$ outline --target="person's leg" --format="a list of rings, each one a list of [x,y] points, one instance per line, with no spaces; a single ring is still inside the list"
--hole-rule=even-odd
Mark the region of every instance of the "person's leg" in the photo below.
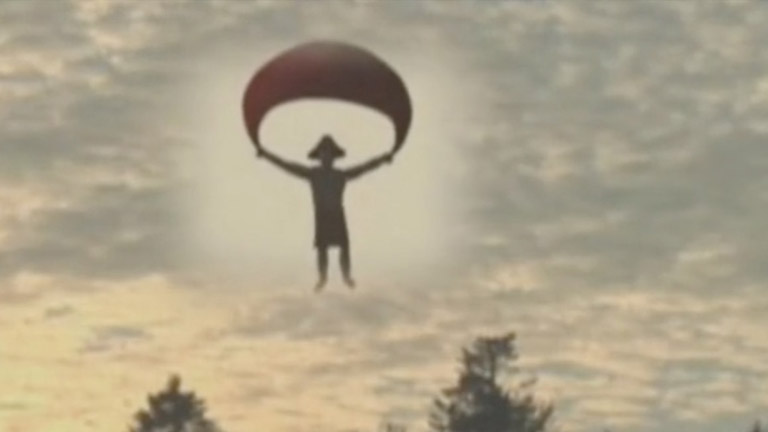
[[[344,280],[348,287],[353,288],[355,285],[354,281],[351,276],[351,266],[349,246],[350,245],[346,244],[340,246],[340,251],[339,255],[340,265],[342,273]]]
[[[318,281],[315,288],[319,292],[325,285],[327,280],[328,260],[328,252],[326,247],[317,246],[317,261],[319,277]]]

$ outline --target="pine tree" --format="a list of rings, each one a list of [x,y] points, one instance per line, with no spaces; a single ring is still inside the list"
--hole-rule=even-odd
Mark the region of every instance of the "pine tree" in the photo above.
[[[505,372],[517,372],[511,365],[518,357],[514,344],[516,334],[510,333],[499,337],[477,338],[470,347],[463,349],[461,364],[462,368],[457,384],[453,387],[443,390],[442,395],[435,399],[430,418],[430,428],[435,432],[546,432],[553,410],[551,405],[537,402],[527,390],[535,383],[531,380],[519,384],[512,393],[506,389],[498,382]]]
[[[215,423],[207,418],[205,414],[206,409],[204,401],[198,398],[194,392],[184,392],[180,391],[181,379],[174,374],[169,380],[166,389],[148,397],[148,409],[143,409],[134,414],[135,425],[130,428],[130,432],[218,432],[219,430]]]

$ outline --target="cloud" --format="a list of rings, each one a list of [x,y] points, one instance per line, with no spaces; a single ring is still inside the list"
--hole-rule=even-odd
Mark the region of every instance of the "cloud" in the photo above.
[[[105,326],[93,329],[94,334],[90,341],[86,342],[81,348],[81,353],[97,353],[111,350],[125,344],[144,340],[151,339],[151,335],[141,328],[124,326]]]
[[[457,349],[477,334],[517,330],[524,369],[539,376],[538,390],[558,406],[558,421],[573,431],[622,426],[622,430],[720,430],[747,425],[766,403],[765,382],[766,249],[764,242],[768,152],[763,144],[768,110],[765,8],[750,3],[604,2],[599,3],[491,2],[481,5],[452,2],[320,2],[297,9],[288,2],[214,2],[195,4],[81,1],[45,4],[11,2],[0,11],[0,147],[0,297],[10,310],[1,316],[0,339],[16,341],[6,387],[24,398],[0,402],[0,426],[10,430],[91,430],[120,426],[167,371],[179,370],[231,430],[251,429],[255,419],[271,430],[368,428],[387,415],[421,425],[431,396],[453,380]],[[178,198],[191,186],[173,167],[179,151],[191,148],[196,138],[181,109],[201,103],[188,84],[209,78],[235,52],[285,46],[313,37],[337,37],[411,55],[457,82],[439,83],[467,103],[441,121],[465,163],[446,171],[461,205],[455,227],[461,251],[452,272],[434,272],[417,282],[366,281],[359,291],[309,296],[309,287],[285,284],[226,290],[176,258],[183,244]],[[61,380],[81,372],[83,359],[98,355],[103,362],[89,363],[93,380]],[[136,397],[107,402],[104,391],[123,387]],[[76,390],[82,398],[61,398]]]
[[[62,305],[60,306],[54,306],[47,308],[44,312],[44,317],[47,319],[55,319],[71,315],[75,313],[75,309],[68,305]]]

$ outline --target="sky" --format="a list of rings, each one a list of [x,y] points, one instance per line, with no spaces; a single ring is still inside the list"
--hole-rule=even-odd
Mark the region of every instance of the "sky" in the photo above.
[[[477,336],[515,331],[523,376],[537,376],[535,395],[555,405],[555,424],[563,431],[743,431],[768,412],[768,270],[764,234],[768,228],[768,50],[768,3],[753,1],[362,1],[1,1],[0,12],[0,430],[7,432],[124,430],[148,393],[161,389],[172,372],[207,401],[210,415],[227,431],[372,431],[384,420],[424,432],[431,398],[455,379],[459,348]],[[404,77],[414,101],[414,128],[394,163],[348,187],[347,202],[358,290],[348,292],[339,282],[335,264],[327,292],[315,295],[308,188],[255,158],[240,116],[241,95],[252,73],[280,51],[317,38],[352,42],[377,52]],[[321,133],[330,131],[350,153],[348,164],[385,149],[394,132],[377,113],[331,101],[307,101],[276,108],[264,128],[268,144],[283,154],[300,159]]]

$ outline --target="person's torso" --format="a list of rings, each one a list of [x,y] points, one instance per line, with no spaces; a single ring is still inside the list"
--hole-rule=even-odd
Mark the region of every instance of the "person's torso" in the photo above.
[[[310,176],[310,180],[315,210],[323,212],[341,211],[343,207],[343,195],[346,182],[343,172],[333,169],[313,168]]]

